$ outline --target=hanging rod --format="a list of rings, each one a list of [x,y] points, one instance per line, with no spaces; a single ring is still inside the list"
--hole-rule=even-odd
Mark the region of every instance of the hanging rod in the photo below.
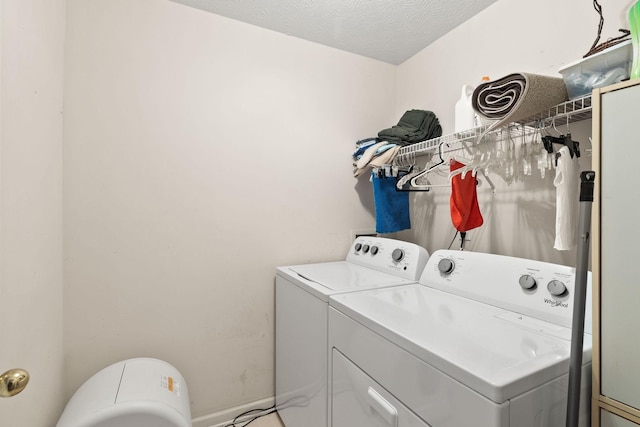
[[[592,110],[591,95],[587,95],[583,97],[561,103],[547,110],[519,121],[491,131],[488,135],[496,135],[506,129],[510,131],[510,137],[521,135],[529,135],[537,128],[549,126],[557,120],[557,124],[568,124],[590,119]],[[408,157],[416,157],[427,154],[437,149],[440,144],[450,144],[462,142],[475,143],[479,137],[488,126],[488,125],[438,137],[403,147],[397,152],[395,163],[403,162]],[[518,134],[513,136],[512,131]]]

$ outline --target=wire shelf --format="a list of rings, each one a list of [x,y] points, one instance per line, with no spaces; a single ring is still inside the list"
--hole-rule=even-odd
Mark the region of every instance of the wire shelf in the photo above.
[[[546,111],[525,119],[523,122],[528,125],[534,125],[543,121],[545,125],[549,124],[554,121],[559,122],[560,119],[566,119],[566,123],[573,123],[589,119],[591,118],[592,108],[591,95],[587,95],[587,96],[564,102],[553,107]]]
[[[506,134],[510,138],[519,135],[530,135],[538,129],[558,124],[568,124],[590,119],[592,112],[591,94],[583,97],[561,103],[547,110],[512,124],[493,130],[486,135],[491,136],[490,140],[495,141]],[[469,144],[474,145],[489,126],[483,126],[442,136],[400,148],[393,163],[402,164],[408,158],[413,158],[433,152],[442,144],[451,145],[455,143]]]

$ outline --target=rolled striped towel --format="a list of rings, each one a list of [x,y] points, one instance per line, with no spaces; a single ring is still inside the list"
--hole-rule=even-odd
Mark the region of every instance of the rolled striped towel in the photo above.
[[[480,84],[474,91],[472,98],[472,104],[475,111],[482,116],[488,119],[495,120],[486,131],[508,124],[520,121],[568,100],[566,87],[562,78],[525,73],[513,73],[499,79]]]

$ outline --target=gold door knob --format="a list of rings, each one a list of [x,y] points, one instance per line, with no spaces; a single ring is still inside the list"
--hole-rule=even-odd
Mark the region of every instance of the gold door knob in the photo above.
[[[12,369],[0,375],[0,397],[11,397],[23,391],[27,385],[30,377],[28,371],[21,369]]]

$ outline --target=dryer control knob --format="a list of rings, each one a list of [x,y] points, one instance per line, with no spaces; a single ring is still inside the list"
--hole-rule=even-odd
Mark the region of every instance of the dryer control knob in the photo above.
[[[361,250],[362,246],[362,244],[360,243],[356,243],[354,248],[356,252],[359,252]]]
[[[397,262],[401,261],[404,257],[405,256],[405,252],[401,249],[397,248],[398,249],[394,249],[392,253],[392,257],[393,261]]]
[[[454,261],[448,258],[443,258],[445,259],[441,259],[438,263],[438,269],[442,274],[447,275],[451,273],[452,273],[455,268],[455,264]]]
[[[567,289],[566,287],[561,281],[557,280],[553,280],[548,283],[547,288],[550,293],[555,296],[563,296],[567,293]]]
[[[365,244],[364,246],[363,244],[362,250],[364,253],[368,253],[370,248],[371,247],[367,244]]]
[[[378,253],[379,249],[377,246],[372,246],[370,250],[370,251],[372,255],[376,255]]]
[[[531,290],[536,288],[536,280],[530,275],[525,274],[520,277],[519,282],[520,286],[524,289],[527,290]]]

